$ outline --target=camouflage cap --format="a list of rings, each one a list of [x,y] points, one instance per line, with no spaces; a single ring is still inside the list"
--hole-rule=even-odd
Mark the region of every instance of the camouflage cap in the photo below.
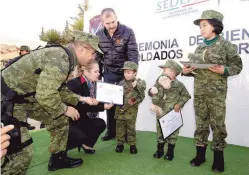
[[[212,19],[216,19],[220,21],[221,23],[223,20],[224,16],[220,13],[216,11],[212,10],[205,10],[207,11],[203,11],[203,12],[200,19],[195,20],[194,23],[195,25],[199,25],[200,21],[206,19],[204,20]]]
[[[169,68],[174,70],[176,74],[176,76],[180,74],[182,71],[182,67],[176,62],[172,60],[168,60],[164,65],[158,66],[161,68]]]
[[[124,63],[124,65],[122,69],[127,69],[125,70],[129,69],[127,70],[133,70],[137,71],[138,67],[138,66],[135,62],[127,61]]]
[[[30,51],[30,47],[26,45],[22,45],[20,48],[21,51]]]
[[[75,30],[74,32],[73,30],[73,36],[75,41],[87,43],[88,44],[94,49],[100,53],[103,54],[103,53],[98,46],[99,42],[99,37],[95,35],[81,31],[79,31]]]

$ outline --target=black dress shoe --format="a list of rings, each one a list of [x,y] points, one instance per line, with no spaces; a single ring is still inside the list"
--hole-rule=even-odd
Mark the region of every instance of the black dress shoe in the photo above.
[[[116,150],[117,153],[119,153],[123,152],[124,148],[124,145],[117,145]]]
[[[112,136],[106,135],[101,138],[103,142],[104,141],[107,141],[115,138],[115,136]]]
[[[87,149],[82,146],[78,146],[78,151],[79,153],[82,147],[84,151],[86,154],[94,154],[95,152],[95,150],[89,149]]]

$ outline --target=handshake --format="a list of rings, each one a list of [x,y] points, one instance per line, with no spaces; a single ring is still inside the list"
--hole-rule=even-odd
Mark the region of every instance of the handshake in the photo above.
[[[98,102],[95,98],[87,97],[80,97],[80,101],[84,103],[86,103],[91,106],[95,106],[99,104],[99,100]],[[104,104],[104,109],[107,110],[108,110],[113,107],[113,103],[109,103],[111,104]]]
[[[74,121],[79,119],[80,118],[80,114],[79,114],[78,110],[73,107],[69,106],[66,106],[66,109],[64,115],[68,116],[69,117]],[[79,100],[80,102],[85,103],[91,106],[95,106],[99,104],[99,100],[98,102],[95,98],[88,97],[84,97],[80,96]],[[107,110],[111,109],[113,107],[113,103],[109,103],[111,104],[104,104],[104,109]]]

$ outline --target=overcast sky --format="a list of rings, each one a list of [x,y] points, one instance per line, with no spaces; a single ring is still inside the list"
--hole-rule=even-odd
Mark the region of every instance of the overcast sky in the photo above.
[[[39,35],[41,31],[41,27],[44,26],[45,31],[47,29],[54,28],[62,31],[65,26],[66,20],[70,20],[70,16],[76,16],[79,11],[77,7],[79,3],[83,3],[83,0],[0,0],[0,17],[1,21],[0,30],[0,44],[14,44],[18,46],[24,44],[30,45],[33,49],[39,45],[44,43],[39,41]]]

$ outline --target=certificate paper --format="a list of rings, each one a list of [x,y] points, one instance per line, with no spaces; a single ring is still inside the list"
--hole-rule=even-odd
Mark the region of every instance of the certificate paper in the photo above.
[[[201,64],[185,61],[180,61],[180,63],[187,66],[192,67],[199,69],[207,69],[212,66],[216,65],[218,64]]]
[[[181,112],[175,112],[174,110],[170,112],[161,118],[159,119],[159,123],[161,128],[164,139],[165,139],[169,136],[175,131],[180,128],[183,124],[183,122]]]
[[[101,82],[97,82],[96,85],[96,100],[100,101],[98,102],[108,103],[112,103],[118,105],[123,105],[123,96],[124,91],[123,86],[121,86],[113,84]]]

